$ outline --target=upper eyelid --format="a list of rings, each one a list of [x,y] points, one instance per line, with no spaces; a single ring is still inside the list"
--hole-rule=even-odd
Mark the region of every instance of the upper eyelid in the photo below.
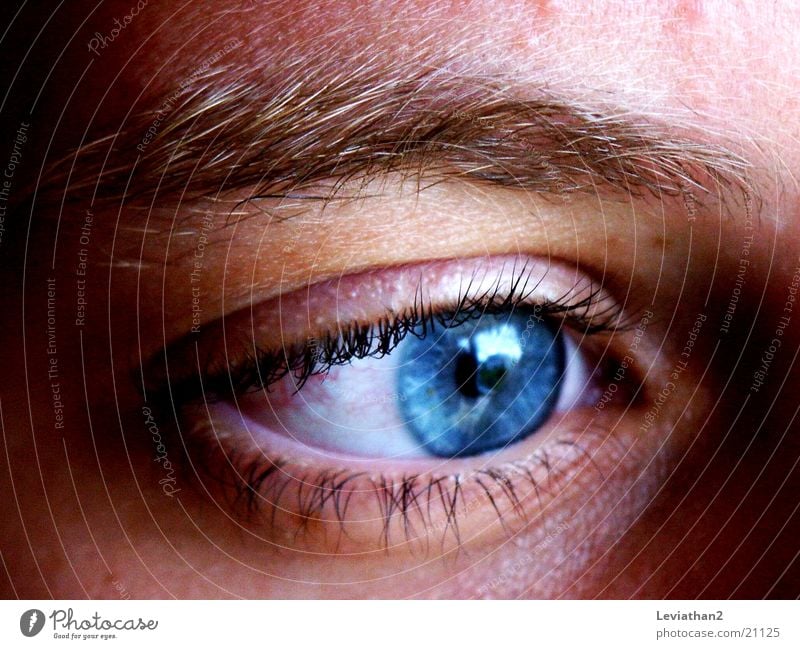
[[[289,348],[283,341],[280,348],[267,353],[256,347],[253,340],[239,344],[228,339],[224,357],[205,362],[197,357],[197,365],[186,366],[186,359],[195,349],[183,339],[154,357],[146,364],[146,374],[157,377],[150,382],[151,389],[160,395],[167,387],[171,399],[180,398],[184,388],[202,377],[204,398],[208,398],[217,391],[222,394],[237,392],[236,386],[245,383],[249,386],[268,385],[291,371],[287,366],[294,362],[303,368],[301,376],[310,377],[308,339],[314,332],[305,331],[303,341],[291,341]],[[501,312],[509,307],[539,309],[543,317],[550,318],[561,315],[586,334],[615,331],[636,319],[600,288],[584,281],[576,280],[569,288],[549,299],[540,296],[534,299],[544,276],[532,286],[525,262],[521,269],[513,268],[505,281],[509,286],[504,290],[500,289],[502,275],[497,277],[497,284],[473,291],[474,277],[459,289],[459,297],[452,304],[440,303],[435,310],[430,304],[424,317],[461,311],[473,318],[473,313]],[[174,363],[169,378],[160,366],[168,364],[168,358],[176,356],[183,360],[176,372]],[[354,325],[361,328],[369,326],[368,335],[378,323],[365,321]],[[403,313],[387,314],[386,322],[405,317]],[[262,377],[261,373],[268,365],[277,376]],[[231,367],[231,360],[241,360],[238,367]],[[337,334],[343,333],[342,325],[338,325]],[[210,335],[219,339],[212,329]],[[196,389],[189,392],[196,397]],[[592,308],[598,311],[589,315]],[[229,319],[238,317],[234,314]]]

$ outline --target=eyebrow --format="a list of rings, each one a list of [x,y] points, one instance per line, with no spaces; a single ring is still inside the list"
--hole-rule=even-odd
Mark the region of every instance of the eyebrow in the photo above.
[[[625,197],[680,197],[688,211],[737,193],[751,203],[750,163],[727,147],[703,142],[692,129],[607,107],[597,108],[571,97],[495,76],[469,76],[438,66],[357,59],[333,62],[317,56],[268,63],[257,78],[245,70],[221,67],[183,84],[157,101],[158,108],[134,116],[115,133],[87,143],[52,168],[47,177],[70,200],[145,202],[158,199],[160,205],[248,190],[250,199],[309,195],[329,199],[344,187],[393,172],[436,180],[452,178],[555,195],[607,192]],[[325,196],[313,192],[327,182]]]

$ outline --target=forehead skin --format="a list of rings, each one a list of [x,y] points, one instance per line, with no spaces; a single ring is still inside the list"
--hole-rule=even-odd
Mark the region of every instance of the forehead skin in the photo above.
[[[581,3],[559,2],[372,2],[368,4],[343,2],[268,2],[231,0],[167,4],[151,2],[100,53],[91,73],[116,77],[117,95],[131,99],[146,85],[154,92],[168,89],[229,40],[240,39],[244,45],[226,55],[226,61],[258,60],[264,63],[284,55],[289,47],[329,49],[332,58],[355,52],[386,52],[395,57],[429,47],[441,52],[465,51],[476,69],[485,72],[509,72],[579,92],[614,92],[614,100],[645,112],[687,109],[725,124],[725,114],[736,120],[735,128],[753,134],[793,122],[786,119],[797,106],[787,100],[797,79],[798,57],[792,33],[799,8],[741,3],[663,2],[654,7],[622,2]],[[77,32],[65,56],[79,69],[92,58],[86,46],[94,32],[109,36],[116,19],[123,19],[134,3],[124,0],[104,3]],[[88,12],[75,11],[74,16],[85,17]]]
[[[638,3],[460,2],[324,2],[216,1],[148,4],[127,22],[133,2],[116,0],[95,6],[87,1],[43,30],[7,99],[6,114],[20,116],[11,125],[28,118],[27,108],[36,101],[35,118],[59,128],[34,128],[29,135],[29,161],[18,174],[19,183],[36,188],[40,169],[72,149],[120,130],[136,115],[151,113],[212,59],[216,69],[250,67],[253,83],[273,64],[307,52],[323,52],[334,62],[358,55],[392,59],[432,55],[471,75],[509,75],[517,88],[551,89],[571,98],[641,115],[698,132],[707,143],[724,145],[755,163],[754,178],[764,198],[762,218],[777,220],[780,228],[797,228],[796,183],[792,171],[800,166],[800,153],[797,146],[800,112],[796,89],[800,60],[792,26],[800,24],[800,8],[749,3],[666,2],[646,7]],[[41,20],[36,24],[9,33],[16,59],[29,49],[22,34],[38,33]],[[779,261],[774,270],[791,272],[788,246],[794,237],[780,237],[777,242],[779,257],[788,256],[785,268]],[[101,36],[107,45],[91,53],[89,45]],[[129,23],[111,41],[117,21]],[[219,51],[232,42],[236,44],[220,58]]]
[[[82,134],[96,110],[91,130],[122,116],[136,104],[139,109],[154,108],[152,102],[175,87],[233,38],[242,44],[226,54],[220,64],[232,66],[251,61],[263,66],[287,53],[287,48],[327,49],[332,60],[357,52],[393,56],[411,56],[421,49],[464,56],[461,64],[471,73],[504,73],[528,80],[533,88],[548,86],[580,97],[589,95],[644,114],[676,115],[724,135],[769,141],[774,153],[791,169],[799,126],[796,91],[799,58],[792,36],[800,8],[750,3],[663,2],[654,7],[637,3],[461,2],[372,2],[365,7],[355,2],[262,2],[255,0],[148,4],[95,56],[87,48],[94,35],[110,36],[117,20],[123,21],[135,3],[123,0],[103,3],[76,31],[43,95],[46,106],[59,113],[73,83],[92,62],[64,117],[67,133]],[[85,11],[74,10],[73,19],[82,21],[91,9],[87,2]],[[55,37],[53,49],[63,45]]]

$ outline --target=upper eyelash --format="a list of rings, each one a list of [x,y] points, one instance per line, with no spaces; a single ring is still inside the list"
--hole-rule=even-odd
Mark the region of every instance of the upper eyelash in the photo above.
[[[343,323],[335,329],[279,349],[263,349],[256,346],[244,353],[243,359],[220,370],[208,368],[200,373],[205,400],[213,401],[251,391],[267,389],[291,373],[297,391],[313,376],[325,374],[335,367],[363,358],[379,358],[389,354],[408,334],[423,337],[437,327],[453,327],[483,316],[518,310],[530,311],[537,319],[548,319],[558,315],[568,318],[572,326],[587,335],[600,332],[614,332],[620,325],[621,308],[614,304],[597,313],[590,313],[602,292],[601,288],[577,284],[558,299],[529,303],[536,286],[529,288],[530,276],[524,267],[512,276],[510,289],[502,290],[500,279],[492,286],[475,294],[472,290],[474,276],[453,305],[434,308],[421,300],[421,285],[417,291],[413,305],[400,312],[388,312],[378,320],[367,324],[354,321]]]

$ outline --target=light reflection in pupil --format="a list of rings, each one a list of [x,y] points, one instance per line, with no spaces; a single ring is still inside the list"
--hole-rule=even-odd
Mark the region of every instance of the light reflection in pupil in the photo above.
[[[516,327],[508,323],[494,324],[485,330],[476,330],[471,337],[462,337],[457,342],[457,346],[463,351],[457,355],[455,363],[455,380],[462,395],[474,399],[489,394],[492,390],[499,388],[507,372],[522,356],[522,349],[520,333]]]

